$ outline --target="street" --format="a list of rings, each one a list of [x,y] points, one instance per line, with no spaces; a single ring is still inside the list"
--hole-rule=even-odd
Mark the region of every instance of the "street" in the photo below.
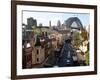
[[[71,42],[65,42],[60,48],[49,55],[45,62],[43,66],[46,67],[51,67],[56,66],[61,67],[74,66],[79,66],[80,64],[76,61],[73,60],[73,57],[77,57],[75,54],[74,50],[70,43]]]

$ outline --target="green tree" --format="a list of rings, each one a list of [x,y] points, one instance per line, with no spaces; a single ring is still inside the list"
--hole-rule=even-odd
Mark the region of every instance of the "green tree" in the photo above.
[[[33,32],[38,35],[42,34],[41,33],[41,28],[33,28]]]

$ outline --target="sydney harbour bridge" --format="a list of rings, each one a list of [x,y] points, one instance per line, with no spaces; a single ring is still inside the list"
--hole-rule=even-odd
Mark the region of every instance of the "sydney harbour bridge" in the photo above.
[[[78,17],[72,17],[68,18],[65,22],[66,27],[68,27],[72,29],[76,29],[80,30],[84,28],[83,27],[82,23]],[[74,21],[77,25],[78,26],[74,27],[71,26]]]

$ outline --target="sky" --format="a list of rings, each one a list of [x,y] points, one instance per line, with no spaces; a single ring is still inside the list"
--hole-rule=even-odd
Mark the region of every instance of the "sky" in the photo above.
[[[82,23],[84,27],[85,26],[88,26],[90,23],[90,14],[86,13],[76,13],[62,12],[45,12],[41,11],[43,12],[37,11],[23,11],[23,16],[22,14],[23,18],[23,23],[27,24],[27,18],[32,17],[37,20],[37,24],[38,26],[41,22],[43,26],[49,26],[49,21],[51,21],[51,24],[52,26],[57,25],[58,20],[61,20],[59,21],[63,24],[65,20],[66,20],[71,17],[78,17]]]

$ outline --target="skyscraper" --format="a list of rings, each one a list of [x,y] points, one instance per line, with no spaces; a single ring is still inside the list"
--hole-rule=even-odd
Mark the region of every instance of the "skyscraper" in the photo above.
[[[60,27],[61,29],[61,24],[60,20],[58,20],[57,25],[58,30]]]
[[[37,20],[32,18],[32,17],[28,18],[27,19],[27,28],[30,29],[33,27],[31,26],[37,26]]]
[[[49,21],[49,27],[51,27],[51,21]]]

